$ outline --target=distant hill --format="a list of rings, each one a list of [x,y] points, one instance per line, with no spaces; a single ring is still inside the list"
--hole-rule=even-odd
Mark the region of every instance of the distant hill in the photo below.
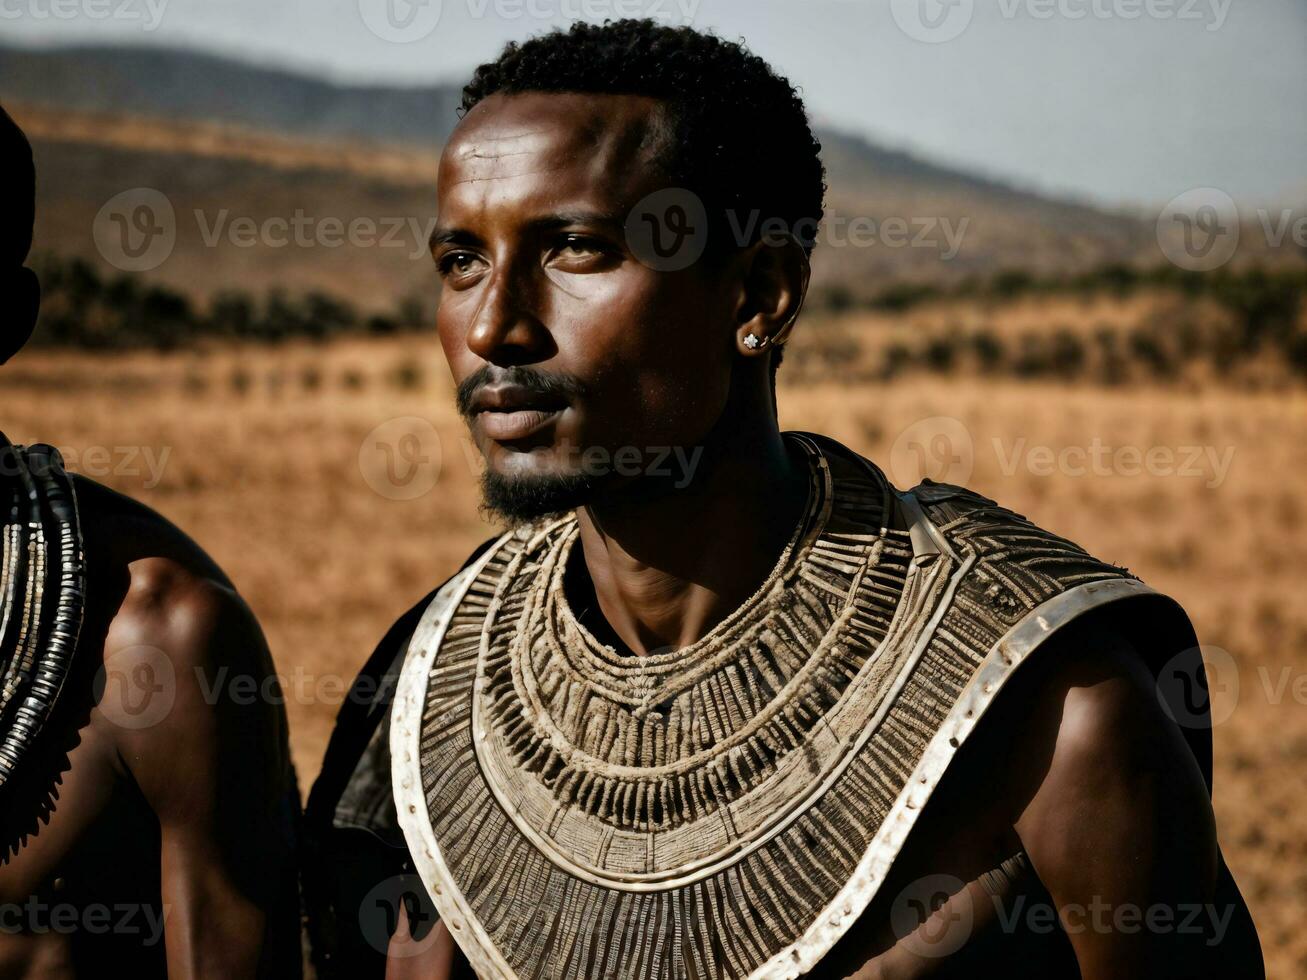
[[[41,106],[97,112],[116,112],[180,120],[229,122],[293,136],[438,146],[455,124],[461,89],[451,84],[425,87],[343,86],[306,76],[255,66],[191,50],[139,47],[88,46],[42,49],[0,46],[0,98]]]
[[[167,196],[179,217],[175,253],[150,275],[200,298],[237,283],[243,288],[322,288],[348,293],[367,306],[409,290],[430,291],[430,270],[414,240],[404,249],[334,247],[290,248],[238,247],[225,238],[203,240],[219,214],[262,221],[304,213],[316,218],[429,220],[434,208],[435,153],[457,121],[458,85],[411,87],[346,85],[190,51],[123,47],[31,49],[0,46],[0,97],[33,138],[39,167],[38,246],[99,261],[90,231],[101,204],[128,188],[153,187]],[[1136,218],[1044,197],[917,158],[838,130],[821,128],[829,187],[827,222],[814,264],[814,286],[856,297],[870,295],[891,282],[950,282],[1015,266],[1043,275],[1080,271],[1109,262],[1158,261],[1151,225]],[[858,244],[848,235],[850,221],[898,221],[899,237]]]

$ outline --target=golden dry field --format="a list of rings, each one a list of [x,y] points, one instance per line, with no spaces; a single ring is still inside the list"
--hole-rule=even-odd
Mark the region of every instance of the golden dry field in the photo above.
[[[1307,609],[1302,585],[1307,568],[1307,393],[1299,388],[1259,393],[1212,387],[1118,387],[908,374],[889,382],[813,383],[816,372],[781,370],[783,423],[830,434],[877,460],[900,485],[926,474],[972,486],[1183,600],[1205,642],[1229,652],[1238,670],[1220,675],[1216,737],[1216,806],[1224,849],[1258,922],[1272,977],[1307,976],[1307,811]],[[455,569],[472,547],[495,530],[477,515],[475,460],[452,406],[450,384],[434,340],[408,336],[381,340],[105,356],[29,350],[0,371],[0,423],[14,442],[47,441],[62,447],[72,467],[149,503],[198,539],[226,568],[263,622],[287,694],[295,759],[305,791],[316,774],[341,691],[393,618]]]

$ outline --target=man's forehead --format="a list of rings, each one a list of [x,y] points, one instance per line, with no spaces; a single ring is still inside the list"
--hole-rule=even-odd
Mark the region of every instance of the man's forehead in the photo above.
[[[527,93],[491,96],[477,105],[457,127],[442,156],[440,180],[445,189],[454,184],[579,169],[596,176],[652,161],[662,147],[665,130],[661,103],[641,96],[571,93]]]

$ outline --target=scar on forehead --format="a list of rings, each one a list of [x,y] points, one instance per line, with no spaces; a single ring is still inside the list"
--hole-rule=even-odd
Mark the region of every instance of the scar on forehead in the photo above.
[[[449,186],[455,186],[486,181],[490,181],[557,172],[566,169],[566,166],[549,167],[525,168],[521,170],[505,170],[497,168],[494,172],[472,175],[448,182]]]
[[[455,157],[459,159],[499,158],[530,153],[534,148],[532,144],[540,142],[536,137],[548,136],[548,130],[540,129],[500,136],[484,136],[455,147]]]
[[[550,173],[565,170],[588,149],[595,150],[606,147],[604,157],[648,160],[666,143],[666,121],[661,110],[650,119],[626,119],[614,128],[611,117],[589,119],[570,132],[548,127],[511,132],[501,135],[471,133],[450,147],[451,158],[470,172],[449,184],[456,185]],[[554,166],[531,166],[516,158],[552,152],[566,153],[567,161]],[[562,145],[553,145],[553,139],[563,137]]]

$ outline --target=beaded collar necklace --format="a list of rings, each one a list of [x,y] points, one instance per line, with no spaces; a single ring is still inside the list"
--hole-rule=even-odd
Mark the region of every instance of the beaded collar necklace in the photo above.
[[[6,788],[48,720],[68,674],[85,610],[85,568],[74,488],[56,449],[45,445],[15,446],[0,434],[0,506],[4,514],[0,576],[0,792]]]

